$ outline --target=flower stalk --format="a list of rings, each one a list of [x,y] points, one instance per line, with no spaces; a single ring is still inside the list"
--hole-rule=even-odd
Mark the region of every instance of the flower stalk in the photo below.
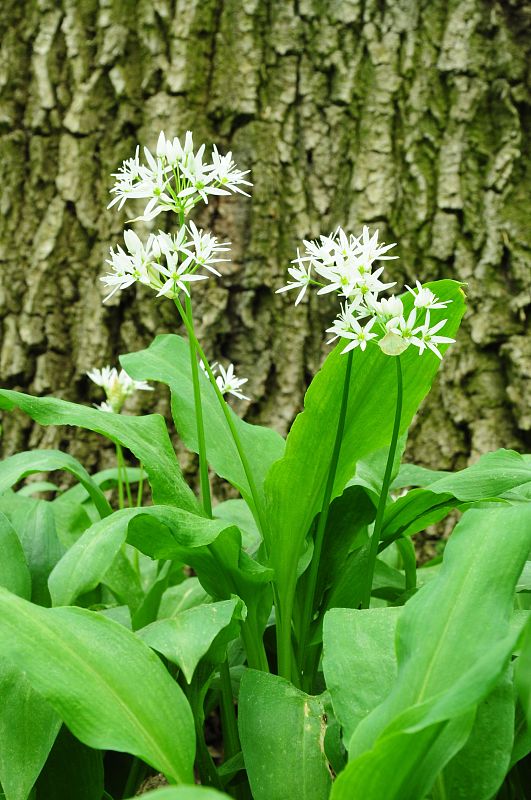
[[[362,596],[361,608],[369,609],[374,574],[385,510],[387,503],[397,445],[399,434],[402,410],[403,394],[403,380],[400,356],[395,356],[397,384],[397,396],[392,434],[381,491],[379,499],[373,533],[370,540],[370,546],[367,567],[365,584]]]

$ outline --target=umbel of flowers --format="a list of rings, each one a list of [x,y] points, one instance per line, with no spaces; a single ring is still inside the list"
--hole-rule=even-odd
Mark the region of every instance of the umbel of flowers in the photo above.
[[[399,297],[378,298],[382,292],[394,286],[396,282],[384,283],[380,278],[385,267],[372,268],[376,261],[398,258],[385,254],[397,244],[378,244],[378,230],[371,237],[365,225],[361,236],[348,235],[340,228],[328,236],[322,235],[318,241],[304,241],[305,250],[302,257],[299,250],[293,262],[296,266],[287,270],[293,280],[277,290],[278,294],[293,289],[299,289],[295,304],[299,304],[310,286],[318,286],[317,295],[335,293],[344,300],[335,322],[326,332],[333,334],[329,344],[338,338],[348,340],[341,353],[346,353],[357,347],[364,351],[368,341],[375,339],[384,353],[395,356],[403,352],[411,345],[417,347],[421,355],[428,347],[438,358],[442,358],[437,344],[452,343],[454,339],[438,334],[448,320],[441,320],[431,326],[430,310],[446,308],[448,302],[442,302],[427,288],[423,288],[417,280],[415,288],[405,287],[414,297],[414,306],[406,319],[402,301]]]

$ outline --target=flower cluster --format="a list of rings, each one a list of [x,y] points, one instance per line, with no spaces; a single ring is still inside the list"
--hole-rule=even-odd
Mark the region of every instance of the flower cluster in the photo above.
[[[396,284],[384,283],[381,278],[384,267],[373,268],[374,262],[397,258],[386,253],[397,244],[378,244],[378,230],[371,236],[365,225],[361,237],[349,236],[340,228],[328,236],[322,236],[316,241],[304,241],[305,251],[301,257],[299,249],[288,273],[292,279],[276,293],[299,289],[295,305],[300,303],[309,286],[318,286],[317,295],[335,293],[344,300],[339,315],[327,332],[333,334],[328,343],[340,338],[348,341],[342,352],[343,354],[357,347],[364,351],[369,340],[376,339],[383,352],[389,355],[398,355],[411,345],[417,347],[420,355],[429,348],[438,358],[442,357],[437,345],[451,343],[456,340],[438,334],[446,323],[446,319],[431,325],[430,310],[446,308],[448,301],[442,302],[429,290],[416,281],[415,288],[406,287],[414,299],[413,308],[406,318],[402,300],[396,297],[378,299],[381,293]]]
[[[127,397],[132,396],[137,390],[150,391],[154,390],[146,381],[137,381],[131,378],[122,368],[119,373],[116,369],[106,366],[101,369],[94,369],[87,372],[87,375],[93,382],[104,390],[106,397],[106,401],[97,406],[101,410],[113,413],[120,413]]]
[[[197,273],[202,268],[220,277],[219,272],[214,265],[231,259],[218,257],[228,251],[229,242],[218,242],[216,237],[199,230],[191,220],[189,225],[183,225],[174,236],[160,230],[158,234],[151,234],[145,245],[133,230],[129,229],[124,231],[125,250],[119,246],[115,250],[110,247],[110,258],[106,260],[112,271],[99,279],[112,291],[104,298],[104,303],[118,291],[124,289],[136,282],[144,284],[155,290],[158,296],[175,297],[182,291],[189,295],[188,283],[207,279],[208,275]]]
[[[234,366],[231,362],[226,369],[218,362],[214,362],[211,366],[212,372],[215,376],[216,383],[219,389],[222,394],[231,394],[239,399],[250,400],[249,397],[240,392],[240,388],[247,382],[248,378],[236,378]],[[205,365],[201,360],[200,365],[202,370],[207,374]]]
[[[144,146],[145,163],[140,162],[138,145],[134,157],[124,161],[118,172],[113,174],[116,183],[110,191],[114,196],[108,207],[117,205],[120,210],[128,199],[143,199],[148,201],[139,220],[151,220],[163,211],[172,211],[186,216],[200,200],[208,204],[208,195],[227,195],[234,191],[249,196],[241,187],[253,185],[245,178],[249,171],[236,170],[231,151],[223,156],[213,146],[210,162],[203,162],[205,144],[195,150],[191,131],[187,132],[183,143],[176,137],[170,141],[161,130],[154,155]]]

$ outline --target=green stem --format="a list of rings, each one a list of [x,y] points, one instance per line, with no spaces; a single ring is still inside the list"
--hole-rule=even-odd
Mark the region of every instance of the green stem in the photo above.
[[[136,757],[133,757],[130,769],[122,797],[125,798],[130,798],[135,794],[147,770],[146,766],[142,760]]]
[[[200,479],[202,502],[205,513],[209,518],[212,518],[212,506],[208,470],[208,464],[207,460],[202,403],[200,386],[199,381],[199,369],[197,359],[197,350],[195,344],[197,340],[194,333],[194,338],[190,337],[190,359],[193,388],[197,430],[200,471]],[[190,324],[192,331],[194,331],[191,298],[187,294],[185,299],[186,315]]]
[[[132,507],[133,503],[132,499],[132,495],[130,486],[122,448],[120,444],[116,443],[116,449],[117,457],[119,468],[119,476],[120,472],[123,477],[123,481],[125,485],[128,502],[129,507]],[[123,485],[122,487],[122,503],[123,503]],[[124,508],[122,504],[120,508]],[[121,484],[121,477],[120,482]]]
[[[324,538],[329,512],[331,498],[336,476],[345,424],[352,368],[353,349],[348,354],[340,409],[332,455],[314,542],[314,549],[308,577],[305,588],[298,656],[300,670],[304,662],[307,639],[313,616],[316,589]]]
[[[116,450],[117,469],[118,479],[118,503],[120,511],[124,508],[124,494],[122,474],[122,460],[120,455],[121,453],[121,446],[117,443],[115,444]]]
[[[361,608],[367,609],[370,605],[373,579],[385,509],[387,504],[389,489],[399,433],[402,410],[403,392],[403,384],[400,357],[396,356],[397,382],[397,396],[394,423],[387,461],[376,516],[373,533],[370,542],[370,548],[367,567],[366,582],[362,598]]]
[[[136,504],[138,508],[142,505],[143,495],[144,473],[143,463],[140,463],[139,467],[140,469],[140,475],[138,484],[137,497],[137,502]]]
[[[223,735],[224,759],[227,760],[237,754],[241,749],[234,705],[229,665],[227,659],[220,665],[221,693],[221,702],[220,706]],[[243,787],[235,787],[232,794],[239,800],[243,800]]]
[[[414,545],[409,537],[399,537],[396,541],[397,548],[401,556],[403,564],[405,576],[405,587],[406,591],[415,590],[417,581],[416,566],[416,557]]]
[[[244,451],[229,408],[218,386],[213,373],[202,349],[195,335],[194,329],[183,308],[178,298],[175,296],[174,301],[176,306],[187,330],[190,341],[194,346],[197,354],[203,362],[206,372],[215,391],[235,444],[249,487],[262,533],[266,530],[260,502],[256,486],[248,460]]]

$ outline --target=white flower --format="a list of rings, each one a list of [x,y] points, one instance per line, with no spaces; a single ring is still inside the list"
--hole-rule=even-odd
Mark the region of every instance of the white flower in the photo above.
[[[455,339],[449,337],[436,335],[439,330],[441,330],[448,320],[445,319],[440,321],[430,328],[430,313],[428,309],[426,313],[426,318],[424,324],[416,329],[410,341],[417,346],[419,350],[419,354],[423,353],[426,347],[430,349],[438,358],[442,360],[442,356],[437,347],[438,344],[449,344],[455,342]]]
[[[249,174],[250,170],[242,171],[235,169],[235,165],[232,159],[232,152],[228,152],[225,156],[221,156],[214,144],[212,152],[212,170],[213,178],[223,187],[249,197],[250,195],[239,187],[242,185],[252,186],[251,182],[244,179],[245,175]]]
[[[282,293],[289,290],[297,288],[301,289],[295,301],[295,307],[301,302],[311,281],[311,263],[307,266],[303,265],[303,260],[300,256],[299,250],[297,248],[297,258],[292,261],[291,263],[300,265],[297,267],[292,267],[288,268],[288,273],[294,280],[289,282],[284,286],[276,290],[276,293]]]
[[[332,327],[325,332],[334,334],[331,339],[326,342],[329,344],[339,337],[343,337],[350,338],[350,334],[356,330],[357,319],[367,315],[362,314],[356,316],[356,312],[359,311],[360,305],[359,298],[352,303],[342,305],[341,310]]]
[[[208,233],[205,233],[197,228],[193,221],[191,221],[188,230],[192,237],[191,242],[188,242],[189,247],[193,247],[194,252],[190,253],[191,257],[199,267],[203,267],[218,276],[222,275],[212,265],[218,263],[231,261],[227,258],[214,258],[217,254],[229,252],[229,248],[230,242],[218,242],[217,238]]]
[[[386,325],[386,330],[400,337],[406,342],[410,343],[415,331],[416,316],[417,312],[414,307],[406,319],[402,315],[397,319],[391,319]]]
[[[440,301],[433,292],[427,288],[423,288],[420,282],[417,279],[416,286],[417,291],[406,285],[406,289],[413,295],[415,308],[434,309],[445,309],[450,301]]]
[[[388,298],[383,298],[379,301],[374,302],[371,306],[371,300],[366,298],[366,301],[369,308],[373,309],[380,315],[385,318],[394,318],[403,316],[404,311],[402,302],[400,298],[395,296]]]
[[[366,350],[367,341],[377,337],[377,334],[370,331],[376,320],[373,316],[363,328],[355,318],[353,321],[351,330],[348,330],[341,334],[342,338],[346,338],[352,340],[341,352],[342,355],[359,346],[362,351]]]
[[[138,390],[147,391],[153,391],[153,389],[146,381],[138,381],[131,378],[122,368],[119,373],[116,369],[109,366],[105,366],[101,370],[97,369],[90,370],[86,374],[95,384],[103,388],[108,402],[101,403],[100,410],[116,413],[120,413],[126,398]]]
[[[151,286],[153,277],[149,270],[149,266],[152,262],[153,250],[156,245],[156,240],[154,236],[150,236],[145,246],[133,230],[124,230],[124,239],[129,255],[118,245],[116,252],[110,247],[110,257],[106,261],[112,268],[112,272],[99,279],[108,287],[113,287],[111,292],[104,299],[104,303],[119,290],[123,290],[136,282]]]
[[[189,297],[189,290],[186,284],[190,282],[201,280],[205,280],[209,277],[205,275],[199,275],[192,272],[187,272],[189,264],[189,259],[178,265],[178,255],[175,253],[168,253],[166,257],[167,266],[158,265],[158,271],[167,279],[159,289],[157,296],[176,297],[180,291],[184,291]]]
[[[396,259],[399,257],[383,255],[396,245],[396,243],[378,245],[378,237],[379,233],[377,229],[373,236],[370,236],[368,227],[364,225],[361,239],[358,240],[359,246],[357,256],[357,264],[358,268],[361,272],[370,271],[373,262],[377,260],[391,260]]]
[[[239,391],[240,387],[247,382],[246,378],[241,379],[236,377],[233,364],[231,362],[226,370],[221,364],[214,364],[212,368],[217,367],[218,375],[216,378],[216,382],[221,393],[224,394],[231,394],[240,399],[250,400],[251,399]]]

